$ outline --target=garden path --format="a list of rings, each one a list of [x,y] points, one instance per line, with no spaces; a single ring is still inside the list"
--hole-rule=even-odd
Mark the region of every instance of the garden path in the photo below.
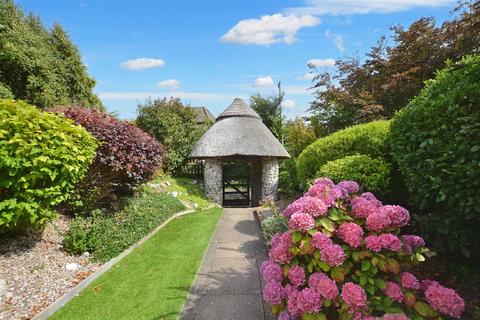
[[[251,208],[226,208],[213,236],[203,262],[197,273],[195,281],[190,291],[180,319],[185,320],[212,320],[219,319],[240,320],[273,319],[267,307],[263,303],[261,295],[263,284],[259,269],[262,262],[268,258],[267,252],[261,235],[261,231]]]

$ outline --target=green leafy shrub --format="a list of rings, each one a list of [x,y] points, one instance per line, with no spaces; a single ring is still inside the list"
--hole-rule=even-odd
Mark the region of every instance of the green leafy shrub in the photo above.
[[[270,217],[269,217],[262,221],[261,225],[263,237],[268,244],[271,240],[273,236],[277,233],[282,233],[287,231],[288,229],[287,220],[285,216],[281,214],[275,214]]]
[[[0,232],[25,227],[40,227],[56,214],[51,208],[67,199],[77,183],[82,179],[95,154],[97,142],[86,130],[71,121],[52,114],[40,111],[33,106],[21,101],[7,100],[0,100]]]
[[[428,81],[421,93],[404,109],[395,116],[392,123],[392,151],[411,194],[411,198],[423,213],[415,216],[420,220],[417,224],[431,241],[436,240],[436,248],[454,253],[462,252],[469,257],[476,248],[475,256],[480,259],[480,240],[478,233],[480,226],[480,198],[479,194],[480,182],[480,55],[467,57],[457,64],[449,63],[447,68],[439,72],[435,79]]]
[[[387,163],[381,158],[374,158],[364,155],[354,155],[327,162],[317,172],[316,177],[327,177],[338,183],[343,180],[353,180],[359,182],[362,189],[369,190],[373,192],[385,193],[387,191],[390,184],[390,177],[391,165]]]
[[[87,251],[92,252],[95,258],[100,261],[106,261],[116,256],[136,242],[160,224],[165,221],[175,213],[185,209],[184,205],[177,199],[167,194],[151,191],[153,192],[145,192],[131,199],[124,209],[112,215],[107,215],[97,210],[88,217],[77,217],[70,225],[70,229],[64,240],[64,245],[67,250],[72,253],[77,254]]]
[[[297,160],[297,170],[299,182],[305,186],[315,175],[320,168],[329,161],[336,160],[348,156],[359,154],[370,156],[372,158],[383,158],[388,162],[390,151],[389,135],[390,125],[389,121],[374,121],[369,123],[354,126],[334,133],[328,136],[319,139],[310,145],[302,152]]]
[[[191,109],[183,105],[179,99],[168,99],[147,100],[144,105],[138,105],[138,116],[136,120],[136,124],[145,131],[151,134],[165,146],[165,154],[163,162],[165,170],[171,173],[178,173],[188,160],[188,155],[196,142],[211,124],[199,125],[196,122],[195,116]]]
[[[89,169],[83,182],[77,189],[77,198],[76,205],[81,212],[89,212],[94,209],[111,203],[111,198],[119,194],[131,191],[132,187],[136,186],[152,177],[156,170],[160,166],[163,153],[163,147],[156,139],[139,128],[127,122],[119,120],[103,112],[91,109],[75,107],[71,108],[55,108],[50,111],[61,114],[83,127],[102,143],[97,151],[96,157]]]

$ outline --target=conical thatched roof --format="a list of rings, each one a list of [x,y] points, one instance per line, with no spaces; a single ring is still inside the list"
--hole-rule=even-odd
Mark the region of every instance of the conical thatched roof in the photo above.
[[[225,157],[232,156],[261,156],[285,158],[290,158],[289,154],[281,144],[263,123],[259,115],[252,109],[240,98],[236,98],[230,106],[219,115],[214,125],[210,127],[195,145],[188,157],[195,158]]]

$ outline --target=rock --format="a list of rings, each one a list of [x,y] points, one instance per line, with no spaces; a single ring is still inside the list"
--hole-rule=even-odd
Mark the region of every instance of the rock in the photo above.
[[[199,206],[197,203],[193,203],[193,208],[198,208]]]
[[[5,280],[0,278],[0,301],[1,301],[3,296],[6,295],[7,295],[8,291],[7,285]]]
[[[77,263],[68,263],[67,265],[66,263],[65,269],[68,271],[73,271],[77,270],[79,266],[78,265]]]
[[[83,255],[80,256],[85,257],[89,257],[90,255],[91,254],[87,251],[81,254]]]
[[[166,186],[171,186],[171,182],[168,181],[166,182],[165,183]]]
[[[177,196],[178,198],[179,192],[175,191],[174,191],[172,192],[168,192],[168,194],[176,198]]]

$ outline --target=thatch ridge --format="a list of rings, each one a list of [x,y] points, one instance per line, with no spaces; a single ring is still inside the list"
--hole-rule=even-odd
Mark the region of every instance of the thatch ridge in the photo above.
[[[282,145],[262,122],[260,116],[241,99],[236,98],[231,105],[220,114],[213,126],[208,129],[195,145],[188,157],[195,158],[227,157],[232,156],[256,156],[267,157],[290,158],[289,154]]]

